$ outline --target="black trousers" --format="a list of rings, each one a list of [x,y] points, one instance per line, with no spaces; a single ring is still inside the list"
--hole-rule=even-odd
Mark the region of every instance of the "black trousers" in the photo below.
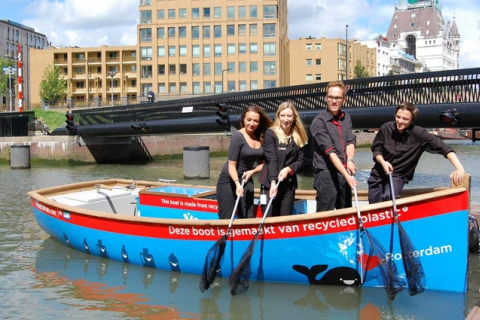
[[[286,181],[279,183],[277,195],[274,200],[273,198],[272,204],[266,217],[275,216],[280,216],[291,215],[293,211],[294,202],[295,198],[295,189],[292,181]],[[267,204],[270,200],[269,195],[269,191],[266,187],[265,190],[267,197]],[[262,205],[262,211],[264,215],[267,205]]]
[[[388,175],[379,173],[375,170],[372,170],[370,176],[367,181],[368,185],[368,199],[370,204],[385,201],[391,200],[390,180]],[[395,194],[395,199],[399,199],[404,186],[406,182],[402,175],[398,175],[392,174],[392,177]]]
[[[317,212],[344,208],[352,206],[352,192],[350,187],[343,175],[336,171],[324,170],[320,170],[315,174],[314,181],[314,188],[317,192],[316,198],[317,204]]]
[[[237,199],[236,192],[236,185],[230,178],[228,183],[217,183],[217,198],[219,209],[219,219],[230,219],[234,209],[236,200]],[[240,199],[237,209],[237,218],[253,218],[254,216],[253,204],[254,200],[254,185],[252,180],[248,180],[244,185],[244,195]]]

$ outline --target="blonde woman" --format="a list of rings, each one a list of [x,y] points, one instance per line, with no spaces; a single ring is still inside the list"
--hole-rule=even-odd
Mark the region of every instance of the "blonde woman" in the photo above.
[[[303,167],[304,161],[303,147],[308,143],[308,138],[302,122],[295,107],[292,102],[284,102],[279,107],[277,111],[274,123],[266,132],[263,144],[265,163],[260,177],[260,181],[264,189],[268,191],[268,197],[275,197],[267,216],[280,216],[292,214],[295,195],[295,191],[298,187],[297,174]],[[276,185],[278,181],[281,181],[277,189]]]

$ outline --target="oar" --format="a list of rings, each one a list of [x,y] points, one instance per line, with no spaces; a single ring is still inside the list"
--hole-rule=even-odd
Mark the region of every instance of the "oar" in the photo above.
[[[402,254],[402,259],[407,279],[408,287],[410,296],[421,293],[425,290],[426,283],[425,274],[419,257],[416,257],[414,253],[416,250],[408,235],[402,226],[398,217],[393,181],[392,174],[390,171],[389,176],[391,192],[391,196],[393,204],[393,213],[397,226]]]
[[[250,263],[254,250],[257,241],[268,212],[273,201],[275,197],[271,197],[268,203],[261,222],[252,240],[249,245],[246,249],[241,258],[239,263],[232,273],[230,277],[229,282],[230,291],[231,295],[235,295],[243,293],[247,291],[250,283],[249,278],[251,271]],[[279,180],[276,185],[277,189],[281,181]]]
[[[229,234],[241,196],[238,194],[235,204],[226,233],[211,247],[207,253],[205,260],[204,267],[202,272],[202,276],[200,280],[199,287],[200,291],[203,292],[208,289],[215,279],[225,250],[226,244]],[[245,182],[246,181],[242,179],[241,187],[243,188]]]
[[[400,291],[402,291],[406,283],[399,276],[396,265],[393,259],[387,259],[387,251],[379,241],[364,227],[360,211],[357,191],[356,187],[353,187],[357,212],[357,218],[361,234],[360,239],[359,250],[357,252],[362,270],[360,277],[362,286],[370,271],[372,280],[379,277],[390,299],[393,300]],[[362,240],[365,235],[366,241]]]

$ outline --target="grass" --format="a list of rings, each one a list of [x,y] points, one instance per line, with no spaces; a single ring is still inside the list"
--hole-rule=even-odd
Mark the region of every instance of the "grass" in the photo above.
[[[61,127],[65,125],[66,118],[65,117],[65,112],[49,110],[45,110],[41,108],[34,108],[35,116],[39,119],[42,117],[49,128],[50,132],[59,127]]]

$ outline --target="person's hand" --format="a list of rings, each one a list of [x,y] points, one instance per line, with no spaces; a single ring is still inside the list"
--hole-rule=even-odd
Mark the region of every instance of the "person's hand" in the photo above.
[[[451,173],[450,178],[453,182],[455,185],[459,185],[462,183],[464,174],[465,173],[463,169],[457,169],[457,170]]]
[[[283,168],[280,172],[278,176],[278,180],[281,181],[285,180],[288,176],[292,170],[290,167],[287,167]]]
[[[385,174],[387,174],[387,175],[393,172],[393,166],[388,162],[386,161],[382,163],[383,171],[384,169]]]
[[[348,183],[351,188],[356,188],[357,186],[357,182],[356,178],[352,175],[348,175],[346,178],[346,179]]]
[[[243,187],[240,181],[236,180],[238,181],[235,181],[236,187],[236,193],[237,197],[243,197]]]
[[[253,170],[248,170],[250,171],[245,171],[242,176],[242,179],[246,181],[250,180],[253,175]]]
[[[352,161],[347,161],[347,170],[350,175],[355,175],[356,173],[356,166],[354,162]]]
[[[271,198],[275,198],[277,194],[278,190],[277,188],[276,181],[271,181],[270,185],[269,196]]]

